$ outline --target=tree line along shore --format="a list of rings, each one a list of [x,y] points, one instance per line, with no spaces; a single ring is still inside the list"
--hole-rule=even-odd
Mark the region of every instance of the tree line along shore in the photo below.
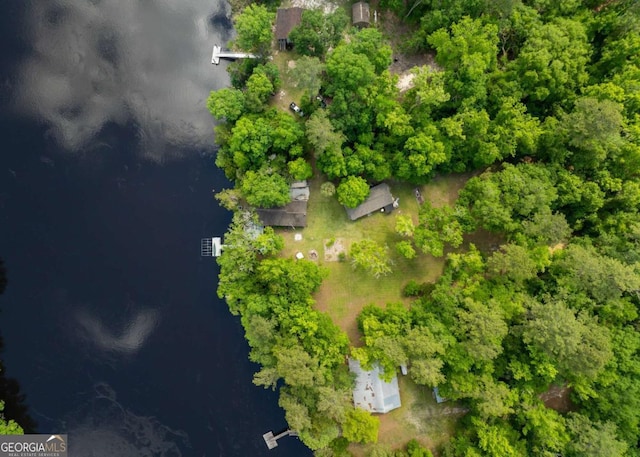
[[[211,93],[206,106],[216,120],[217,164],[235,186],[216,194],[221,204],[235,213],[220,258],[219,294],[240,318],[251,349],[249,358],[260,365],[253,383],[277,390],[288,424],[318,456],[592,456],[597,457],[640,456],[640,213],[640,4],[630,0],[503,0],[428,0],[413,2],[386,0],[377,5],[378,23],[362,29],[351,25],[351,4],[331,11],[304,10],[280,51],[273,32],[277,3],[236,5],[234,49],[257,56],[228,64],[231,86]],[[400,383],[418,392],[437,391],[458,414],[437,433],[425,432],[419,421],[431,421],[413,410],[413,423],[399,421],[405,442],[390,440],[386,417],[353,406],[353,377],[346,364],[349,356],[367,369],[377,366],[388,380],[406,366],[407,374]],[[329,229],[345,234],[345,249],[337,262],[295,257],[291,229],[262,226],[253,209],[284,207],[291,202],[291,182],[312,181],[308,219],[317,221],[295,232],[326,247],[336,241]],[[398,212],[351,221],[335,208],[355,208],[367,201],[372,187],[384,182],[403,195],[425,195],[416,202],[402,196]],[[348,299],[338,311],[325,284],[350,283],[365,304],[352,313],[353,335],[339,319],[350,312]],[[395,57],[433,56],[433,62],[407,70],[400,85],[398,73],[390,71]],[[465,177],[460,188],[445,189],[450,198],[435,202],[428,187],[448,176]],[[397,298],[381,304],[378,292],[387,284],[396,289]],[[480,235],[492,238],[489,245],[474,242]],[[550,401],[550,392],[560,393],[563,401]]]

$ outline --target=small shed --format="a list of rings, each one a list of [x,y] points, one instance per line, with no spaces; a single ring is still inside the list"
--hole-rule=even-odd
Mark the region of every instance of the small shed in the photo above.
[[[291,227],[306,227],[307,201],[293,201],[282,207],[265,209],[256,209],[259,218],[264,226]]]
[[[353,390],[353,396],[354,406],[373,413],[386,413],[401,406],[400,395],[397,377],[395,375],[390,382],[383,381],[379,376],[383,371],[378,365],[374,366],[373,370],[367,371],[362,369],[359,361],[349,358],[348,363],[350,371],[356,375],[355,386]]]
[[[383,209],[387,212],[391,212],[394,207],[394,199],[388,185],[384,183],[382,183],[370,189],[370,193],[367,199],[360,205],[355,208],[346,208],[347,213],[349,218],[353,221],[372,213]]]
[[[368,3],[360,1],[352,5],[352,25],[359,27],[368,27],[370,24],[370,8]]]
[[[305,10],[299,7],[294,7],[290,8],[278,8],[276,16],[276,29],[275,33],[278,44],[281,51],[291,47],[291,43],[289,39],[289,35],[292,29],[301,23],[302,12]]]
[[[299,181],[293,182],[290,186],[290,197],[291,201],[308,201],[310,194],[310,190],[307,181]]]

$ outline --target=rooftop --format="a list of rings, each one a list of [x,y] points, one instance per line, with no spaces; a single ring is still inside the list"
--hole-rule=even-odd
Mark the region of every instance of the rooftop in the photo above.
[[[370,21],[370,11],[369,4],[361,1],[353,4],[352,9],[352,23],[355,25],[369,25]]]
[[[360,205],[355,208],[346,208],[347,214],[351,220],[356,220],[369,214],[384,208],[392,209],[393,205],[394,199],[387,184],[383,183],[370,189],[370,193],[367,199]]]
[[[258,216],[262,223],[266,226],[291,227],[306,227],[307,201],[293,201],[282,207],[278,208],[260,209],[255,209]]]
[[[276,18],[276,30],[275,34],[277,40],[283,40],[287,39],[289,34],[294,27],[300,24],[303,8],[297,7],[293,7],[291,8],[278,8]]]
[[[359,361],[349,358],[348,362],[350,371],[356,374],[356,382],[353,391],[353,396],[354,406],[358,407],[367,411],[375,413],[386,413],[401,406],[400,396],[397,377],[395,375],[390,382],[386,382],[380,379],[381,368],[377,365],[370,371],[366,371],[361,368]]]

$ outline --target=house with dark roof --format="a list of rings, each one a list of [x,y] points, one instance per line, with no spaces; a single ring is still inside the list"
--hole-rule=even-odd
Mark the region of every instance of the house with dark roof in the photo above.
[[[368,27],[370,24],[370,11],[369,4],[365,2],[360,1],[352,5],[352,24],[357,27]]]
[[[282,207],[265,209],[259,208],[255,210],[259,218],[263,225],[267,226],[286,227],[306,227],[307,205],[308,201],[293,201]]]
[[[276,16],[276,29],[275,33],[278,44],[281,51],[291,47],[291,43],[289,40],[289,34],[293,28],[301,23],[302,12],[305,10],[299,7],[294,7],[290,8],[278,8]]]
[[[378,365],[374,365],[373,369],[368,371],[363,369],[358,361],[349,357],[348,362],[349,370],[356,375],[355,385],[353,389],[353,398],[354,406],[373,413],[386,413],[401,406],[399,387],[397,378],[395,375],[390,382],[383,381],[380,377],[382,370]]]
[[[286,206],[275,208],[257,208],[256,212],[261,222],[264,226],[287,227],[306,227],[306,217],[308,200],[310,195],[308,182],[304,180],[291,183],[290,188],[290,201]]]
[[[370,194],[364,202],[355,208],[346,208],[347,213],[349,218],[353,221],[377,211],[382,211],[390,213],[394,208],[394,200],[389,187],[385,182],[370,189]]]

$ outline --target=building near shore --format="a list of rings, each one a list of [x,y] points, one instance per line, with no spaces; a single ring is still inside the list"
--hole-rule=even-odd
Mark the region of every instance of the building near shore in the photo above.
[[[276,15],[276,28],[275,33],[278,44],[281,51],[291,48],[292,44],[289,39],[289,35],[293,28],[301,23],[302,12],[305,10],[299,7],[293,7],[291,8],[278,8]]]
[[[370,23],[370,8],[368,3],[360,1],[352,5],[352,24],[357,27],[369,27]]]
[[[369,371],[362,369],[359,361],[349,358],[348,363],[350,371],[356,375],[356,379],[355,386],[353,390],[353,398],[354,406],[373,413],[386,413],[401,406],[400,394],[397,377],[395,375],[390,382],[386,382],[379,377],[383,370],[377,364]]]

